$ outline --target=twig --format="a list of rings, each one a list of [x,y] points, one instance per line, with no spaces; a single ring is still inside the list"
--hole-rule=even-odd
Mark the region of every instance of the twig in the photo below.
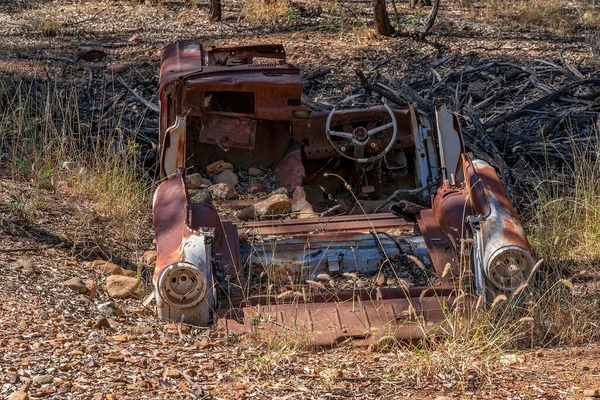
[[[62,23],[63,27],[68,27],[77,25],[88,22],[96,18],[101,12],[102,11],[98,11],[90,17],[80,21],[71,22],[63,24]]]
[[[399,196],[404,195],[413,195],[411,196],[417,195],[438,185],[439,185],[439,180],[436,179],[435,181],[426,186],[420,188],[412,189],[401,189],[397,190],[391,195],[379,206],[374,210],[374,214],[378,212],[390,203],[399,199]]]
[[[88,82],[86,88],[86,93],[88,101],[90,103],[90,107],[92,102],[92,97],[91,92],[93,81],[93,72],[91,68],[85,68],[85,69],[88,73]]]
[[[125,82],[122,77],[116,77],[116,81],[130,92],[138,102],[146,106],[147,108],[156,113],[159,113],[159,107],[156,105],[145,99],[130,88]]]
[[[4,249],[0,249],[0,253],[11,253],[22,252],[41,251],[46,250],[54,247],[56,246],[48,246],[44,247],[38,247],[18,248]]]

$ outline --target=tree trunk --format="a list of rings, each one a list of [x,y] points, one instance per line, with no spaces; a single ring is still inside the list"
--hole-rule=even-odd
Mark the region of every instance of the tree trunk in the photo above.
[[[426,22],[425,27],[420,37],[422,41],[427,35],[432,27],[434,26],[435,22],[438,12],[441,0],[434,0],[433,7],[431,12]]]
[[[390,22],[386,6],[385,0],[373,0],[374,17],[375,21],[376,29],[379,34],[386,36],[392,35],[395,31]]]
[[[415,8],[418,5],[427,6],[431,6],[432,4],[431,0],[409,0],[409,5],[411,8]]]
[[[209,20],[212,22],[220,22],[222,18],[222,7],[221,0],[211,0],[210,3],[210,11]]]

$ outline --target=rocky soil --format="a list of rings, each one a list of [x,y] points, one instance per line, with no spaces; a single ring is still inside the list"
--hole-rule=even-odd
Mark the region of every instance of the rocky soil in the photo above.
[[[144,234],[132,244],[116,240],[105,217],[88,200],[70,198],[68,191],[37,187],[31,182],[9,178],[0,165],[0,399],[216,399],[269,398],[276,399],[481,398],[533,399],[600,398],[600,348],[596,344],[528,350],[489,361],[444,349],[425,355],[406,347],[380,352],[347,344],[331,349],[310,349],[293,340],[276,343],[260,338],[224,339],[214,330],[159,322],[144,301],[150,290],[149,271],[153,262],[152,230],[148,219],[140,220]],[[26,78],[48,79],[61,87],[77,89],[82,113],[95,113],[102,104],[110,104],[110,115],[119,115],[122,131],[143,143],[148,166],[155,162],[152,146],[157,134],[158,115],[151,107],[156,101],[160,49],[170,41],[189,38],[200,39],[207,47],[265,43],[284,43],[290,61],[307,73],[327,67],[333,71],[325,77],[307,81],[306,100],[312,107],[325,109],[358,84],[355,71],[379,72],[390,79],[430,79],[432,64],[441,75],[483,60],[499,59],[516,60],[557,57],[565,47],[570,61],[589,67],[595,62],[584,29],[569,35],[535,28],[524,28],[508,21],[494,25],[468,11],[445,8],[428,42],[418,42],[407,36],[388,38],[378,36],[361,20],[304,5],[293,19],[278,23],[261,23],[239,19],[244,4],[234,1],[225,3],[224,23],[206,23],[207,3],[192,9],[187,3],[175,1],[148,2],[54,1],[0,2],[0,74]],[[266,170],[252,190],[249,178],[238,171],[236,178],[222,171],[205,181],[198,177],[196,196],[206,189],[218,198],[257,196],[265,199],[276,188]],[[37,202],[33,214],[23,215],[11,207],[14,193],[25,193]],[[142,104],[114,77],[119,76],[126,85],[151,104]],[[415,13],[401,6],[401,14],[407,21]],[[365,7],[352,5],[360,17]],[[98,54],[81,46],[102,50]],[[101,127],[101,118],[91,117]]]

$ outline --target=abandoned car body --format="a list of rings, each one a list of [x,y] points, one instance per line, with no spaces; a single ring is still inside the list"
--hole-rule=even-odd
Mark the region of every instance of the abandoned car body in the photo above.
[[[331,344],[347,339],[370,339],[391,335],[401,338],[418,338],[427,329],[441,323],[457,296],[457,287],[467,279],[475,295],[516,289],[528,276],[534,262],[523,230],[505,189],[492,166],[465,153],[458,120],[444,105],[437,108],[435,123],[412,104],[405,108],[382,107],[314,113],[301,102],[303,83],[299,69],[287,63],[283,46],[271,45],[205,50],[199,42],[179,41],[163,49],[160,83],[160,153],[162,182],[154,195],[153,214],[158,256],[153,279],[158,314],[162,319],[200,325],[218,322],[225,334],[261,329],[272,330],[286,328],[309,335],[316,344]],[[210,197],[192,202],[185,176],[221,159],[239,171],[272,165],[277,183],[291,199],[292,208],[283,214],[243,222],[218,213]],[[343,210],[338,216],[324,211],[333,210]],[[431,202],[430,209],[417,205]]]

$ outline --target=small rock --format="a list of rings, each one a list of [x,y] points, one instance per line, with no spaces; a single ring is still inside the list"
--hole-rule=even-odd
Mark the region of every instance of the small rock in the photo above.
[[[71,389],[71,385],[68,383],[64,383],[66,384],[62,384],[57,391],[58,394],[62,394],[69,393]]]
[[[255,209],[253,205],[244,209],[237,214],[237,218],[243,221],[247,221],[255,219],[256,215]]]
[[[51,375],[37,375],[33,377],[32,380],[35,385],[40,385],[52,383],[53,379]]]
[[[107,318],[108,321],[111,327],[111,328],[116,329],[119,327],[119,323],[115,320],[112,318]]]
[[[219,183],[209,187],[208,190],[213,197],[226,200],[233,199],[236,195],[235,191],[228,186],[227,184],[223,183]]]
[[[91,369],[94,368],[98,367],[98,365],[94,359],[90,359],[86,362],[86,366]]]
[[[98,311],[105,316],[114,316],[119,317],[123,315],[123,312],[119,306],[118,306],[112,302],[108,302],[100,304],[97,307]]]
[[[104,393],[98,392],[93,395],[92,400],[105,400],[106,397]]]
[[[281,188],[278,188],[269,193],[269,196],[275,196],[273,195],[283,194],[287,195],[288,194],[288,190],[284,187],[279,187]]]
[[[86,295],[93,298],[97,296],[97,282],[93,280],[84,280],[87,292],[86,290]]]
[[[181,374],[179,371],[171,369],[167,369],[163,374],[164,377],[169,378],[178,378],[182,375]]]
[[[124,356],[119,354],[115,354],[117,355],[109,355],[106,359],[110,362],[124,362],[125,360]]]
[[[133,43],[141,40],[141,37],[138,35],[134,35],[128,39],[128,42]]]
[[[218,184],[223,183],[228,185],[231,189],[235,189],[235,188],[239,181],[238,177],[233,171],[229,170],[225,170],[215,176],[214,181]]]
[[[206,169],[207,173],[211,175],[216,175],[226,170],[233,170],[233,165],[230,163],[224,162],[223,160],[219,160],[207,166]]]
[[[154,387],[154,383],[150,380],[145,379],[138,382],[137,384],[140,388],[151,389]]]
[[[100,60],[104,59],[108,54],[102,50],[93,48],[91,47],[83,46],[78,49],[75,57],[75,61],[83,60],[91,62]]]
[[[110,297],[119,298],[125,298],[131,296],[138,288],[140,284],[140,279],[131,277],[115,275],[112,275],[107,278],[106,283],[106,288],[108,293]]]
[[[177,324],[167,324],[163,327],[163,331],[170,334],[179,334],[179,325]],[[190,332],[190,327],[186,325],[181,325],[181,330],[182,334],[189,334]]]
[[[286,194],[275,194],[264,200],[256,203],[254,207],[256,215],[261,216],[272,216],[277,215],[288,214],[291,212],[292,208],[291,202]]]
[[[373,343],[369,346],[369,350],[375,352],[379,352],[383,350],[391,350],[391,349],[398,340],[395,336],[383,336],[376,341],[378,342]]]
[[[253,177],[258,176],[262,173],[262,170],[258,168],[254,167],[250,167],[248,170],[248,175]]]
[[[156,262],[157,256],[157,251],[153,250],[149,250],[145,252],[144,251],[143,258],[144,262],[148,265],[150,266],[154,266]]]
[[[111,328],[109,321],[104,316],[101,316],[97,317],[95,323],[91,326],[96,329],[107,328]]]
[[[71,370],[72,368],[72,364],[68,363],[63,363],[59,365],[59,370],[63,372],[67,372]]]
[[[101,260],[97,260],[91,263],[91,267],[100,271],[106,275],[120,275],[132,277],[136,277],[137,274],[136,271],[128,270],[117,265],[111,262]]]
[[[63,285],[80,294],[83,294],[87,292],[87,288],[84,281],[80,278],[79,277],[75,277],[63,282]]]
[[[9,384],[15,384],[19,382],[19,375],[15,374],[10,374],[7,376]]]
[[[583,392],[583,396],[586,397],[600,397],[600,391],[597,389],[585,389]]]
[[[314,211],[312,205],[307,201],[306,197],[307,195],[303,187],[295,187],[292,198],[292,211],[299,214],[298,215],[299,218],[310,218],[314,216]]]
[[[188,190],[197,189],[201,189],[203,186],[202,176],[198,173],[192,173],[194,174],[186,175],[186,178],[185,176],[186,183]]]
[[[77,299],[83,304],[81,305],[90,306],[88,307],[94,306],[95,303],[94,302],[91,298],[84,294],[79,294]]]
[[[209,203],[212,199],[211,192],[208,190],[204,189],[200,189],[198,190],[193,190],[189,191],[190,198],[190,202],[195,203]]]
[[[251,184],[248,190],[248,193],[251,194],[255,194],[264,193],[268,192],[268,188],[266,185],[258,183],[253,183],[255,184]]]
[[[208,338],[206,338],[200,341],[196,344],[199,349],[201,349],[201,350],[210,348],[214,346],[214,343]]]
[[[207,187],[211,186],[214,183],[210,180],[205,178],[202,178],[202,184]]]
[[[133,332],[141,334],[146,334],[154,332],[154,328],[147,326],[134,326],[132,329]]]
[[[500,355],[499,361],[500,363],[510,365],[510,364],[523,363],[525,362],[525,358],[523,355],[511,353],[509,354],[505,354],[501,356]]]
[[[119,75],[124,73],[128,71],[130,67],[126,64],[120,63],[115,63],[117,64],[112,64],[107,66],[104,72],[108,75]]]
[[[12,393],[8,396],[7,400],[29,400],[29,397],[27,393],[23,391],[17,391]]]
[[[36,270],[33,265],[29,260],[19,260],[15,262],[14,267],[22,273],[26,275],[30,275],[36,272]]]

